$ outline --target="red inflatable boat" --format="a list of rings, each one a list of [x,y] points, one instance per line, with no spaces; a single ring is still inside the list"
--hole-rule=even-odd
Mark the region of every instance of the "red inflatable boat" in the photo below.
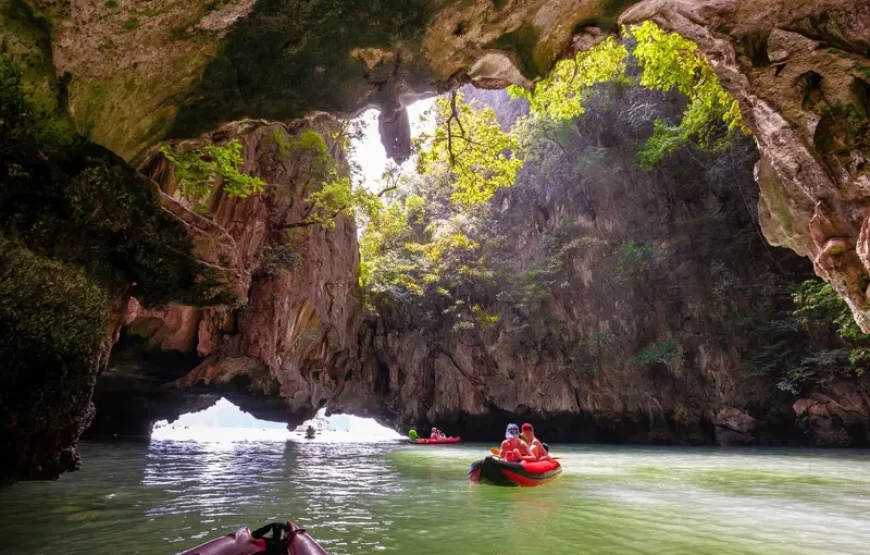
[[[270,524],[252,532],[247,527],[216,539],[184,552],[178,555],[329,555],[326,551],[302,529],[298,528],[290,521],[285,524],[279,523]]]
[[[473,463],[469,471],[469,477],[472,482],[501,486],[517,487],[515,486],[531,487],[538,486],[549,482],[556,478],[562,472],[561,465],[555,460],[549,460],[530,462],[524,461],[519,463],[506,461],[491,456]]]
[[[430,439],[420,438],[414,441],[409,440],[410,444],[423,445],[451,444],[459,443],[461,439],[460,437],[449,437],[442,439]]]

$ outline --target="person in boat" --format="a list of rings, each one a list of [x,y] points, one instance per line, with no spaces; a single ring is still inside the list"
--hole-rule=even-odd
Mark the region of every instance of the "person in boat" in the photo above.
[[[416,427],[412,427],[409,432],[409,437],[411,441],[416,441],[419,437]]]
[[[439,435],[439,431],[437,428],[433,427],[431,430],[429,439],[438,439]]]
[[[549,460],[548,449],[540,440],[535,437],[533,426],[529,423],[524,423],[522,426],[522,432],[521,437],[528,447],[530,453],[534,458],[531,460]]]
[[[502,442],[499,454],[500,459],[510,462],[520,462],[524,460],[535,460],[531,454],[527,445],[520,437],[520,428],[514,423],[510,423],[507,427],[505,435],[505,440]]]

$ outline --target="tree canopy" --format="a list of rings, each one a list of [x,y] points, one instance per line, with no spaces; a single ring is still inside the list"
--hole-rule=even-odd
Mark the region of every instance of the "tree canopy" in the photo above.
[[[260,178],[239,172],[239,167],[243,164],[242,145],[237,139],[225,146],[209,145],[180,153],[165,143],[159,151],[175,166],[175,182],[184,196],[192,200],[200,201],[206,198],[212,191],[213,186],[219,181],[222,183],[223,189],[229,196],[244,198],[263,191],[266,183]]]
[[[588,51],[579,52],[574,59],[560,61],[548,77],[538,82],[531,91],[514,86],[508,90],[513,96],[528,98],[533,112],[555,120],[568,120],[584,114],[583,98],[595,84],[611,81],[623,84],[635,83],[651,90],[666,91],[677,90],[687,97],[688,103],[679,122],[671,124],[660,118],[655,121],[652,135],[638,152],[638,162],[641,168],[649,170],[660,160],[685,144],[694,144],[701,148],[720,150],[729,144],[735,132],[750,133],[744,122],[737,102],[721,85],[712,66],[695,43],[675,33],[665,32],[652,22],[647,21],[640,25],[621,29],[624,36],[635,43],[631,52],[611,36]],[[638,77],[627,78],[626,66],[632,56],[641,70]]]
[[[454,190],[451,199],[457,204],[471,206],[490,200],[497,189],[512,186],[523,163],[516,155],[519,145],[516,135],[501,129],[492,108],[482,106],[475,102],[466,103],[462,94],[456,92],[436,100],[434,108],[437,126],[433,134],[424,134],[416,141],[419,152],[418,165],[421,173],[448,173]]]

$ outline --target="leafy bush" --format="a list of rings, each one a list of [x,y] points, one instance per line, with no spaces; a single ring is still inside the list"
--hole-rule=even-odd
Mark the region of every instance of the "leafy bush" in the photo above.
[[[644,142],[638,154],[640,168],[647,170],[685,144],[695,144],[701,148],[719,150],[729,145],[735,131],[750,134],[742,118],[738,103],[722,87],[709,60],[699,50],[695,43],[675,33],[667,33],[648,20],[640,25],[622,29],[623,36],[636,42],[632,53],[641,69],[637,83],[648,89],[662,91],[679,90],[690,101],[678,124],[672,125],[660,119],[655,122],[652,137]],[[511,95],[528,99],[534,112],[554,120],[570,120],[585,113],[584,101],[593,84],[611,81],[626,85],[633,81],[625,76],[629,50],[611,37],[591,49],[579,53],[574,59],[559,62],[548,77],[538,82],[531,92],[514,86],[509,89]]]
[[[794,313],[800,325],[807,326],[820,322],[832,322],[837,334],[846,341],[850,343],[851,348],[848,359],[853,364],[862,361],[870,361],[870,335],[865,334],[855,322],[853,315],[845,301],[835,292],[830,284],[819,280],[807,280],[800,285],[793,295],[794,304],[798,307]]]
[[[451,198],[453,202],[466,207],[471,207],[488,201],[498,189],[512,186],[524,162],[516,155],[520,145],[516,135],[502,131],[492,108],[464,102],[463,94],[454,92],[451,96],[438,98],[435,103],[436,118],[439,124],[431,135],[425,133],[415,141],[420,152],[418,162],[420,173],[446,172],[450,174],[453,191]]]
[[[508,93],[514,98],[524,98],[529,101],[531,110],[555,120],[569,120],[585,113],[584,102],[585,95],[592,86],[598,83],[614,80],[626,81],[625,74],[628,50],[611,36],[604,41],[589,50],[580,51],[573,60],[561,60],[546,77],[538,82],[532,92],[512,84],[508,89]]]
[[[243,162],[241,144],[236,140],[225,146],[209,145],[181,153],[176,152],[169,144],[162,144],[159,151],[175,166],[175,182],[184,196],[192,200],[201,201],[210,195],[215,184],[220,180],[224,190],[229,196],[244,198],[263,191],[266,183],[259,178],[242,173],[238,170]]]
[[[817,279],[810,279],[786,291],[794,307],[776,319],[760,324],[747,322],[746,333],[764,338],[764,346],[743,362],[746,376],[761,376],[770,375],[778,377],[777,388],[797,395],[806,387],[826,384],[836,379],[852,379],[862,376],[870,364],[870,336],[863,333],[854,321],[851,312],[845,302],[829,284]],[[832,335],[840,340],[831,340]]]
[[[611,274],[614,279],[618,281],[623,281],[639,278],[653,260],[654,254],[652,247],[648,245],[639,244],[632,240],[621,244],[618,249],[615,263],[611,269]]]
[[[638,42],[633,52],[642,68],[640,85],[655,90],[668,91],[676,88],[688,98],[689,103],[678,126],[668,126],[661,120],[657,120],[653,135],[645,144],[639,153],[639,164],[644,169],[651,169],[658,161],[674,152],[679,145],[692,141],[702,148],[721,149],[728,145],[730,138],[729,132],[737,130],[749,135],[749,130],[744,124],[738,103],[721,85],[710,62],[699,50],[695,43],[675,33],[666,33],[652,22],[648,21],[629,30],[629,34]]]
[[[675,361],[682,358],[683,353],[681,345],[675,340],[670,338],[657,343],[649,345],[634,358],[635,361],[642,364],[663,364],[669,366]]]

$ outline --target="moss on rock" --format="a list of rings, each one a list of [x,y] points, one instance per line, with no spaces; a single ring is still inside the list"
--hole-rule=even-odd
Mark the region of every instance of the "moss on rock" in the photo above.
[[[90,398],[108,338],[106,331],[109,293],[89,279],[80,268],[53,260],[0,237],[0,375],[0,448],[4,454],[0,468],[0,483],[23,478],[51,478],[75,465],[75,443],[94,415]]]
[[[376,95],[399,72],[422,76],[425,72],[414,60],[397,57],[379,67],[371,68],[350,52],[355,49],[375,48],[390,49],[402,43],[415,43],[421,40],[433,10],[432,3],[426,0],[383,0],[377,1],[317,0],[261,0],[247,18],[237,23],[222,43],[217,58],[210,63],[203,78],[179,113],[171,134],[179,136],[190,136],[214,127],[221,122],[251,116],[280,121],[302,116],[312,110],[351,111],[358,109],[362,99]]]
[[[0,450],[6,454],[0,464],[0,483],[25,478],[52,478],[76,464],[75,443],[94,415],[90,400],[97,374],[105,363],[110,345],[110,303],[132,293],[153,306],[174,301],[196,306],[235,303],[233,277],[192,257],[192,243],[184,226],[162,208],[153,184],[109,150],[72,135],[57,122],[65,122],[57,90],[54,105],[30,93],[35,73],[28,74],[8,52],[0,55],[0,362]]]

